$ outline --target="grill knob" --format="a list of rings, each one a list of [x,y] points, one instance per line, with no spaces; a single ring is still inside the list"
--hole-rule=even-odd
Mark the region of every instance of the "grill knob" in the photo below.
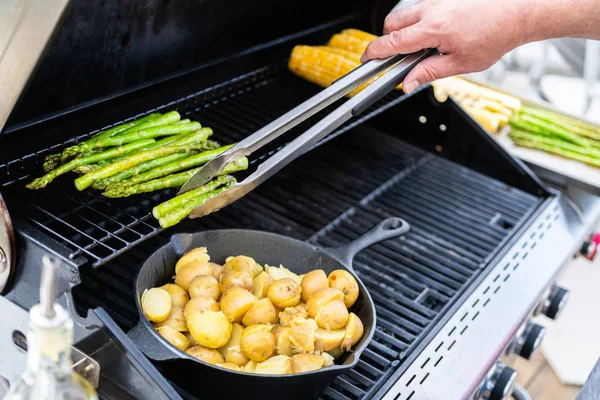
[[[593,261],[598,251],[598,248],[600,244],[600,234],[596,233],[588,240],[584,242],[580,250],[580,254],[589,260]]]
[[[529,360],[538,348],[542,340],[545,333],[545,328],[537,324],[533,323],[528,323],[523,333],[518,340],[515,350],[520,356],[524,358]]]
[[[555,286],[545,302],[541,312],[549,318],[556,319],[562,310],[568,299],[570,294],[568,290],[557,286]]]
[[[483,400],[506,400],[510,398],[516,381],[517,372],[513,369],[504,365],[503,363],[498,362],[492,374],[487,379],[484,385],[480,398]]]

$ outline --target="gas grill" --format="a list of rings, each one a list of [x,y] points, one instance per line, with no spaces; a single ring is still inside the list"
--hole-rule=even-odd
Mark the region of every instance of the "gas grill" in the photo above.
[[[226,228],[254,229],[275,232],[325,246],[339,245],[359,236],[385,217],[404,218],[412,227],[405,236],[378,244],[357,255],[354,266],[375,301],[378,318],[375,336],[354,371],[342,376],[322,393],[321,399],[502,399],[509,395],[515,372],[506,366],[517,354],[528,358],[538,346],[544,329],[528,321],[535,314],[556,317],[568,293],[552,283],[563,266],[582,247],[600,214],[600,200],[573,187],[549,188],[521,163],[510,156],[451,100],[438,104],[429,86],[409,96],[396,92],[389,94],[241,200],[216,213],[163,231],[150,213],[153,206],[175,194],[174,189],[114,201],[93,192],[76,192],[69,176],[57,179],[48,190],[28,191],[23,185],[40,171],[43,158],[123,120],[151,112],[173,110],[213,128],[216,140],[229,144],[243,138],[316,93],[319,88],[287,72],[286,56],[296,43],[322,43],[330,34],[347,27],[369,28],[364,14],[372,16],[376,27],[393,4],[352,1],[352,12],[341,16],[342,2],[326,6],[320,26],[315,16],[294,24],[274,23],[272,40],[258,34],[226,48],[234,54],[219,53],[213,45],[207,52],[213,58],[192,70],[140,87],[116,88],[100,101],[88,103],[83,90],[72,89],[75,103],[41,118],[49,105],[27,102],[44,84],[35,78],[5,129],[0,150],[0,189],[16,235],[16,249],[8,254],[15,263],[15,275],[0,301],[4,322],[0,328],[0,346],[9,356],[0,361],[0,375],[10,380],[22,370],[26,311],[35,304],[41,255],[51,251],[63,260],[60,285],[63,300],[78,323],[76,362],[78,371],[98,382],[102,398],[205,398],[197,387],[190,387],[169,373],[169,366],[149,362],[125,335],[138,322],[133,289],[136,274],[148,255],[167,242],[173,233]],[[253,166],[315,122],[315,116],[250,161]],[[72,29],[87,7],[76,1],[63,29]],[[210,10],[226,19],[218,4],[190,5],[191,13]],[[262,21],[255,12],[239,9],[223,25],[242,15]],[[37,76],[52,76],[44,58]],[[51,47],[46,57],[57,57],[65,51]],[[269,9],[270,1],[255,1],[258,10]],[[308,14],[307,5],[292,5],[300,13]],[[179,59],[182,49],[172,49],[174,59]],[[37,118],[23,118],[25,109]],[[96,97],[102,88],[92,84]]]

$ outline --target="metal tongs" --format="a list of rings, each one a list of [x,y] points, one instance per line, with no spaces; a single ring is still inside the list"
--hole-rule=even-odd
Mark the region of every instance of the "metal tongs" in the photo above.
[[[218,175],[226,165],[243,156],[248,156],[270,142],[341,98],[356,88],[383,72],[385,72],[363,90],[345,102],[335,110],[257,167],[256,171],[242,181],[234,184],[228,189],[211,198],[197,208],[190,214],[190,218],[197,218],[219,210],[244,196],[292,161],[307,151],[320,140],[324,138],[349,119],[360,114],[400,84],[411,70],[420,62],[426,58],[437,53],[436,49],[427,49],[408,55],[397,55],[389,58],[369,61],[335,81],[332,85],[241,141],[206,164],[181,187],[179,194],[201,187]]]

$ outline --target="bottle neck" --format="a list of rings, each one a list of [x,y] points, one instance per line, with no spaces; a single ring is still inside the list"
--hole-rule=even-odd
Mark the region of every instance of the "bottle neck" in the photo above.
[[[60,376],[65,376],[71,374],[71,345],[73,341],[73,322],[66,311],[59,305],[55,305],[55,315],[51,320],[45,317],[38,306],[34,306],[30,312],[30,320],[27,338],[28,353],[27,364],[29,373],[37,373],[41,371],[50,371],[54,374]]]

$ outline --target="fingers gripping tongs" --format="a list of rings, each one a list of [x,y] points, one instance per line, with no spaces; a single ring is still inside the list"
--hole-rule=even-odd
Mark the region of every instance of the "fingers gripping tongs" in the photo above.
[[[221,172],[226,165],[243,156],[248,156],[262,147],[371,79],[384,72],[365,88],[257,167],[256,171],[240,182],[233,185],[228,189],[209,199],[190,214],[190,218],[201,217],[227,206],[245,195],[269,178],[289,163],[310,149],[314,145],[352,117],[357,116],[399,85],[414,66],[426,58],[437,53],[433,48],[407,55],[398,55],[385,59],[369,61],[337,80],[332,85],[243,140],[206,164],[181,187],[179,194],[198,188],[206,184]]]

